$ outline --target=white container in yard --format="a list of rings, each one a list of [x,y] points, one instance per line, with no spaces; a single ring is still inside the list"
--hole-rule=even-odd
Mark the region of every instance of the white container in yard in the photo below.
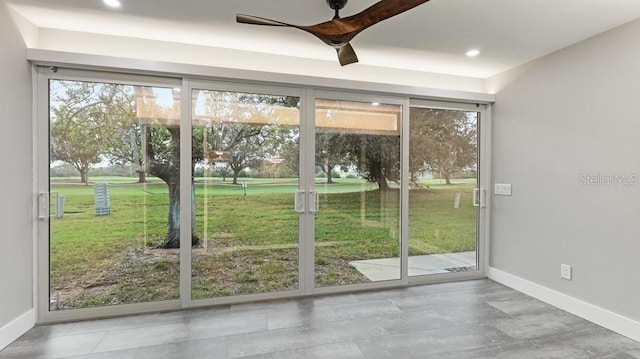
[[[107,183],[95,183],[94,187],[95,201],[95,216],[101,216],[110,215],[110,201],[109,188]]]

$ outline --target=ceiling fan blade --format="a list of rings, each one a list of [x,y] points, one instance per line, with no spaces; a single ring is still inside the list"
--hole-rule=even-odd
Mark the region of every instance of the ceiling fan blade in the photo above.
[[[343,66],[358,62],[358,58],[353,47],[348,43],[343,46],[339,48],[336,49],[337,51],[339,61],[341,65],[342,66]]]
[[[315,36],[327,44],[337,49],[339,59],[342,66],[359,61],[354,50],[349,43],[356,35],[365,29],[379,22],[402,13],[431,0],[380,0],[380,1],[357,14],[344,18],[340,18],[336,16],[333,20],[309,26],[302,26],[285,23],[273,20],[249,15],[237,14],[236,18],[238,23],[260,25],[293,27],[307,32]]]
[[[409,10],[427,2],[431,0],[382,0],[357,14],[344,18],[336,18],[330,21],[310,26],[295,26],[314,35],[331,46],[338,48],[348,43],[359,33],[365,29],[379,22]]]
[[[241,14],[237,14],[236,19],[237,22],[240,23],[257,25],[278,26],[282,26],[289,27],[293,25],[269,19],[249,15]]]
[[[358,32],[363,30],[377,23],[412,9],[431,0],[382,0],[377,3],[357,14],[341,19],[341,22],[348,26],[350,26],[358,29]]]

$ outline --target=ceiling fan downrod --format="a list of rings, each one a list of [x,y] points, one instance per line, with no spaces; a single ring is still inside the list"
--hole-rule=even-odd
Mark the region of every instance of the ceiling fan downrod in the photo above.
[[[339,12],[345,6],[348,0],[326,0],[327,3],[331,9],[335,10],[335,15],[333,19],[340,19]]]

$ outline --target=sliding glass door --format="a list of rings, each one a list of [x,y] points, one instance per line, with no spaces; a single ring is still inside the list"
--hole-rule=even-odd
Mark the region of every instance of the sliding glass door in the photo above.
[[[477,278],[483,276],[484,254],[482,237],[487,222],[484,189],[482,131],[485,111],[473,105],[432,102],[399,97],[252,84],[244,84],[39,68],[38,115],[39,312],[41,322],[99,317],[207,305],[234,303],[362,289],[371,289],[450,279]]]
[[[319,201],[315,221],[315,287],[325,287],[396,280],[401,280],[400,187],[402,105],[389,103],[317,99],[315,105],[315,189]]]
[[[253,93],[195,88],[192,92],[192,162],[194,166],[193,187],[194,199],[192,228],[191,271],[191,299],[200,299],[297,290],[299,286],[299,217],[294,208],[294,197],[299,188],[300,112],[298,95],[276,95],[268,92]]]
[[[410,157],[408,165],[411,176],[408,219],[409,241],[408,275],[411,277],[479,271],[479,239],[478,227],[481,208],[485,204],[484,192],[480,190],[480,161],[479,142],[480,112],[472,107],[456,109],[454,104],[421,103],[410,108],[409,145]]]
[[[47,96],[46,106],[47,122],[38,129],[49,142],[41,158],[47,162],[47,175],[42,177],[39,199],[41,226],[49,225],[39,247],[45,270],[41,272],[40,289],[46,300],[40,309],[47,313],[176,300],[180,297],[179,290],[180,259],[178,242],[177,207],[179,199],[175,192],[179,188],[180,124],[180,92],[170,80],[157,85],[140,81],[122,82],[108,77],[82,80],[54,76],[43,81]]]

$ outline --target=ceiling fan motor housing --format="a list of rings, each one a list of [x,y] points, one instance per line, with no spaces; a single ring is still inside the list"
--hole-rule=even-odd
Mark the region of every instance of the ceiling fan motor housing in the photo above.
[[[343,8],[344,8],[345,4],[346,6],[347,0],[326,0],[331,9],[335,10],[339,10]]]

